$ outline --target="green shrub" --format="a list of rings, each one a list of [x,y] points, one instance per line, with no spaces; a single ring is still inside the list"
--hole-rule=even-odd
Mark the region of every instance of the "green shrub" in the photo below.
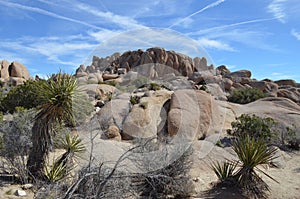
[[[154,82],[152,82],[151,81],[149,90],[153,90],[156,91],[161,89],[161,86],[158,84]]]
[[[40,95],[39,84],[41,84],[41,81],[46,81],[44,80],[35,81],[31,80],[29,80],[24,83],[25,84],[19,85],[11,89],[7,94],[1,101],[0,107],[0,111],[5,112],[9,112],[11,113],[15,112],[16,107],[22,107],[26,109],[30,109],[36,107],[41,104]]]
[[[132,105],[139,104],[140,100],[140,98],[142,97],[138,96],[134,95],[136,96],[131,96],[130,98],[130,102]]]
[[[248,135],[253,138],[257,139],[261,138],[269,143],[274,139],[278,138],[278,134],[275,130],[271,129],[277,124],[274,119],[270,118],[271,117],[264,118],[254,115],[252,115],[244,114],[237,118],[237,121],[231,122],[232,130],[227,130],[228,133],[234,136],[240,137],[244,137]]]
[[[247,104],[248,103],[253,102],[261,98],[267,97],[267,95],[265,94],[260,90],[256,88],[243,88],[239,89],[234,89],[231,93],[228,98],[228,101],[235,103],[243,104]]]

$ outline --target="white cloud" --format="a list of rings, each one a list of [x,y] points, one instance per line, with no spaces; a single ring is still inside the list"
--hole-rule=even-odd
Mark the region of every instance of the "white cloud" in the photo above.
[[[83,11],[106,20],[107,21],[117,24],[119,26],[124,29],[141,28],[145,27],[144,26],[140,24],[135,20],[129,17],[125,16],[118,15],[111,12],[102,12],[102,11],[90,6],[86,4],[80,3],[75,3],[75,5],[74,6],[82,12]]]
[[[51,12],[37,7],[27,6],[21,4],[9,2],[0,1],[0,5],[1,4],[7,7],[15,8],[29,11],[37,13],[48,16],[55,18],[60,19],[71,22],[80,24],[91,28],[103,30],[103,28],[90,24],[84,21],[79,20],[67,17]]]
[[[74,0],[64,0],[63,3],[65,4],[61,5],[59,1],[59,3],[53,3],[52,1],[44,0],[38,0],[49,5],[55,6],[58,7],[67,7],[68,9],[82,14],[82,13],[94,16],[93,19],[95,22],[95,17],[99,18],[97,19],[97,23],[112,23],[117,25],[123,29],[143,28],[144,26],[134,19],[130,17],[116,14],[107,10],[106,6],[101,2],[100,3],[104,8],[105,6],[106,11],[104,12],[96,7],[91,5]]]
[[[92,31],[88,31],[88,35],[92,37],[95,40],[99,42],[102,42],[107,40],[121,33],[121,31],[115,31],[107,30],[103,30],[101,31],[96,31],[98,32]]]
[[[226,1],[224,0],[219,0],[217,1],[212,3],[199,10],[198,11],[193,13],[188,16],[181,19],[180,19],[176,22],[167,28],[171,28],[182,23],[183,22],[189,19],[195,15],[199,14],[203,12],[208,9],[215,7],[224,2]]]
[[[274,17],[278,19],[281,23],[285,23],[286,21],[287,16],[285,8],[285,2],[286,4],[287,0],[272,0],[272,2],[268,5],[267,10],[269,13],[273,14]]]
[[[211,48],[220,50],[231,51],[235,51],[232,47],[225,43],[220,41],[210,39],[206,38],[200,38],[198,41],[198,42],[202,47],[207,48]]]
[[[298,40],[300,41],[300,32],[295,31],[297,30],[292,29],[291,32],[292,36],[293,36]]]

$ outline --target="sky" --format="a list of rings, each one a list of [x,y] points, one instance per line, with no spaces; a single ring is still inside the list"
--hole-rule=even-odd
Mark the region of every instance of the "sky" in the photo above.
[[[252,71],[252,77],[260,80],[266,78],[275,80],[282,79],[294,79],[300,83],[300,0],[151,0],[95,0],[91,1],[75,0],[0,0],[0,60],[17,61],[25,65],[32,76],[38,74],[42,76],[48,75],[62,70],[73,74],[80,64],[89,64],[91,55],[107,56],[118,50],[133,50],[159,44],[164,45],[163,40],[170,40],[163,48],[189,53],[182,45],[190,42],[197,45],[199,49],[188,55],[193,57],[202,55],[196,53],[204,51],[210,58],[215,66],[225,65],[232,71],[247,69]],[[132,36],[147,44],[142,47]],[[160,38],[160,42],[153,41],[154,37]],[[130,39],[124,36],[132,35]],[[182,37],[172,37],[175,35]]]

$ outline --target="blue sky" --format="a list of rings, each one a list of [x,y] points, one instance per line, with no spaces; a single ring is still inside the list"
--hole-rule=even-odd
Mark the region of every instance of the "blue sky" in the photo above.
[[[40,74],[44,75],[53,73],[61,69],[67,72],[73,72],[81,63],[87,63],[87,58],[107,41],[125,32],[139,29],[156,28],[166,28],[190,38],[205,49],[216,66],[223,64],[228,66],[233,71],[243,69],[251,70],[254,78],[261,79],[265,78],[276,79],[292,78],[300,82],[300,11],[300,0],[294,0],[163,0],[96,0],[92,1],[74,0],[0,0],[0,59],[15,60],[21,62],[29,68],[31,75]],[[111,55],[109,51],[102,50],[101,56]],[[148,40],[145,34],[144,39]]]

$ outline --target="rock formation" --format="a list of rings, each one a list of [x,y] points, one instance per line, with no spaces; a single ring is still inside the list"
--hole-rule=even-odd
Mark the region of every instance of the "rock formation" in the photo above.
[[[0,80],[13,86],[15,86],[21,84],[30,78],[30,75],[27,69],[24,65],[20,63],[15,61],[11,63],[5,60],[1,60],[3,61],[0,61]]]
[[[118,52],[112,55],[105,58],[101,58],[94,56],[91,65],[86,67],[82,65],[76,70],[75,76],[82,82],[88,82],[92,74],[97,74],[102,75],[102,79],[100,78],[97,79],[98,81],[110,79],[110,80],[118,78],[118,75],[127,73],[132,70],[134,71],[138,70],[138,66],[143,68],[143,73],[146,76],[150,78],[156,78],[162,75],[165,75],[169,73],[175,73],[182,76],[190,76],[194,72],[198,71],[213,70],[213,66],[207,66],[207,62],[206,58],[202,57],[202,58],[197,57],[193,59],[191,57],[178,53],[174,51],[168,51],[162,48],[154,47],[155,48],[150,48],[145,51],[140,49],[136,51],[130,51],[124,52],[121,56]],[[144,70],[145,69],[144,65],[147,65],[148,70]]]

